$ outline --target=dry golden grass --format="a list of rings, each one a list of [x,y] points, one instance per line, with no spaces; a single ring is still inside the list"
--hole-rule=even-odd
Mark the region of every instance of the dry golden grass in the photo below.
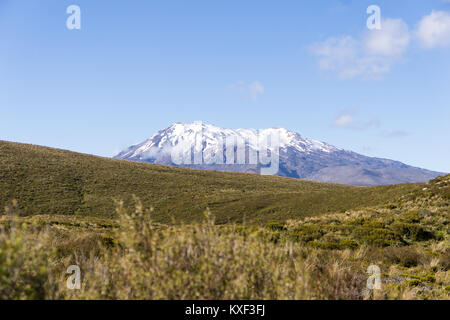
[[[121,203],[117,204],[117,221],[105,229],[98,227],[103,224],[100,219],[89,226],[87,221],[82,221],[78,224],[60,217],[52,220],[60,223],[46,224],[38,217],[19,218],[13,214],[17,207],[11,206],[2,218],[2,229],[0,233],[0,299],[424,299],[449,299],[449,271],[445,256],[448,251],[448,240],[432,240],[403,247],[380,248],[361,245],[354,249],[328,250],[306,246],[300,242],[274,240],[272,227],[255,227],[250,231],[234,225],[217,226],[212,215],[207,210],[203,223],[187,225],[159,225],[152,222],[152,210],[145,210],[137,199],[135,210],[129,212]],[[66,268],[74,264],[80,266],[82,273],[82,290],[71,290],[66,287]],[[370,291],[366,287],[368,265],[377,264],[382,268],[382,289]],[[409,267],[405,267],[405,261],[414,261]]]

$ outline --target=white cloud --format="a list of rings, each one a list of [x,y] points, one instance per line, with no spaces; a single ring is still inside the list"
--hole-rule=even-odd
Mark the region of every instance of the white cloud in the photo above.
[[[339,128],[344,128],[353,126],[354,120],[352,115],[348,114],[344,114],[337,116],[332,123],[332,126]]]
[[[342,78],[351,78],[360,73],[357,60],[358,60],[359,43],[351,36],[343,36],[338,38],[329,38],[324,41],[311,46],[311,50],[318,58],[318,65],[321,70],[326,71],[332,71],[337,73]]]
[[[364,121],[355,116],[357,112],[351,109],[342,112],[334,118],[330,125],[335,128],[341,129],[345,129],[359,132],[368,130],[372,129],[375,130],[380,129],[381,123],[378,119],[374,118]],[[385,138],[393,139],[394,138],[402,138],[411,134],[403,130],[388,130],[384,129],[384,130],[379,131],[379,135]]]
[[[355,111],[348,110],[341,113],[332,121],[331,126],[337,128],[342,128],[356,130],[365,130],[374,127],[380,126],[380,121],[377,119],[372,119],[364,122],[359,120],[355,119]]]
[[[359,76],[374,78],[380,78],[384,74],[390,71],[393,64],[401,60],[410,42],[410,33],[407,25],[402,19],[386,19],[382,21],[382,30],[377,30],[367,31],[362,38],[356,39],[348,35],[339,37],[329,38],[322,42],[317,43],[311,46],[311,50],[318,58],[318,65],[321,70],[336,72],[340,77],[345,79],[352,78]]]
[[[252,100],[257,100],[258,96],[263,95],[265,90],[263,85],[259,82],[257,81],[253,81],[249,86],[250,96]]]
[[[228,88],[239,91],[245,98],[249,98],[254,101],[255,101],[261,96],[264,94],[265,90],[264,86],[258,81],[253,81],[249,83],[246,82],[242,80],[239,80],[229,85]]]
[[[426,48],[432,48],[442,46],[446,46],[450,45],[450,13],[443,11],[432,11],[432,13],[423,17],[419,23],[416,35],[422,46]]]
[[[401,57],[404,53],[409,45],[411,39],[407,24],[402,19],[387,19],[382,22],[382,29],[369,32],[364,41],[365,48],[368,55],[384,57]]]
[[[243,90],[244,86],[245,86],[245,82],[243,80],[239,80],[233,83],[228,85],[228,88],[233,89]]]

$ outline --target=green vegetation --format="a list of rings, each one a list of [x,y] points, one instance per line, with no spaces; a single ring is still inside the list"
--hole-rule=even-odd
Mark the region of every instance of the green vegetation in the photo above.
[[[174,218],[176,222],[200,222],[207,207],[214,213],[218,224],[235,223],[252,223],[265,224],[270,221],[282,222],[286,220],[348,210],[363,207],[383,204],[404,194],[421,188],[422,184],[410,184],[369,188],[360,188],[270,176],[193,170],[103,158],[43,147],[0,141],[0,207],[3,207],[13,199],[17,200],[23,215],[49,214],[106,217],[114,217],[115,201],[123,201],[126,208],[131,210],[133,205],[132,196],[136,194],[146,207],[155,207],[154,221],[170,224]]]
[[[441,211],[426,224],[437,233],[445,231],[444,238],[437,237],[427,240],[404,242],[400,245],[372,246],[364,244],[364,240],[345,240],[346,235],[341,235],[338,228],[331,227],[321,232],[321,227],[329,221],[342,219],[344,225],[377,225],[378,215],[368,215],[361,219],[359,212],[337,214],[288,223],[284,225],[271,223],[266,227],[258,226],[216,225],[213,216],[207,211],[203,222],[186,225],[163,225],[152,222],[153,211],[145,209],[137,199],[135,209],[129,213],[119,202],[116,217],[112,222],[105,218],[76,218],[69,216],[39,216],[19,217],[17,204],[10,205],[0,223],[0,298],[5,299],[387,299],[450,299],[450,263],[448,229],[437,220],[446,218]],[[366,290],[367,268],[375,263],[382,269],[382,289],[372,291]],[[71,290],[66,287],[66,268],[75,263],[83,272],[81,290]],[[291,237],[304,223],[305,237]],[[330,233],[335,238],[333,242],[326,240]]]
[[[230,173],[206,172],[106,159],[46,148],[0,142],[0,199],[6,208],[4,213],[0,212],[0,299],[450,299],[450,176],[440,177],[428,183],[374,188],[358,188],[272,177]],[[81,290],[70,290],[66,288],[67,266],[79,265],[82,272]],[[382,289],[370,291],[366,288],[367,270],[372,264],[381,268]]]

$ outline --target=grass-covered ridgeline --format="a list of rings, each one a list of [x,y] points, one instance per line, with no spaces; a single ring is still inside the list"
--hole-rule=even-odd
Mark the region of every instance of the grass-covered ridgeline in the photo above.
[[[279,221],[317,215],[382,204],[414,190],[419,190],[423,184],[410,184],[369,188],[362,188],[270,176],[194,170],[103,158],[61,150],[38,146],[0,141],[0,209],[13,199],[18,201],[22,213],[26,215],[43,214],[55,214],[85,216],[112,217],[115,209],[115,201],[124,201],[126,209],[132,208],[132,195],[136,195],[147,207],[151,206],[155,208],[154,221],[168,223],[174,219],[178,222],[201,222],[203,210],[210,208],[219,224],[234,222],[259,223],[264,224],[269,221]]]

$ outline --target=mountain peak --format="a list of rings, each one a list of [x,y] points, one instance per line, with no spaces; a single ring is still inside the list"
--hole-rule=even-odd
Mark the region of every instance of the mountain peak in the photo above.
[[[117,155],[116,158],[128,160],[189,167],[191,168],[243,172],[262,173],[268,165],[273,169],[269,174],[320,181],[365,186],[427,181],[440,175],[439,173],[409,166],[399,162],[385,159],[370,158],[353,152],[343,150],[323,142],[304,137],[297,133],[280,127],[273,127],[266,129],[227,129],[199,121],[191,123],[176,122],[165,129],[159,131],[144,142],[130,147]]]
[[[194,133],[198,134],[201,133],[209,136],[220,135],[229,136],[234,135],[243,139],[248,140],[257,136],[277,135],[280,139],[280,148],[284,148],[291,147],[296,148],[300,151],[305,152],[315,151],[330,152],[341,150],[340,149],[320,141],[306,138],[301,136],[300,134],[281,127],[273,127],[266,129],[229,129],[205,123],[201,121],[196,121],[191,123],[185,123],[177,122],[158,133],[165,132],[169,133],[173,136],[185,136]],[[150,139],[154,138],[156,136],[152,136]]]

